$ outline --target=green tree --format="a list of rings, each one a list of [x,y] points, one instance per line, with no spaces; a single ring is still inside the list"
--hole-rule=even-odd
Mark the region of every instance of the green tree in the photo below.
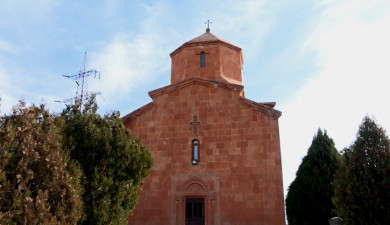
[[[77,189],[77,181],[79,174],[76,166],[70,161],[68,156],[62,151],[61,140],[61,132],[56,123],[62,121],[56,121],[56,118],[45,109],[44,105],[37,107],[33,105],[27,108],[22,100],[19,105],[15,106],[11,115],[1,117],[0,126],[0,224],[75,224],[81,217],[81,211],[82,203],[79,189]]]
[[[332,139],[328,137],[326,130],[324,133],[319,129],[316,136],[314,136],[312,143],[297,172],[295,180],[290,185],[286,199],[286,210],[288,222],[289,225],[313,225],[311,224],[325,225],[329,224],[329,219],[334,216],[334,207],[331,200],[334,193],[332,183],[336,171],[339,165],[340,156],[334,145],[334,143]]]
[[[344,220],[344,224],[363,225],[369,224],[376,225],[390,224],[390,151],[389,140],[384,130],[368,117],[365,117],[359,128],[355,142],[350,147],[343,150],[342,161],[341,166],[335,177],[335,194],[333,200],[337,211],[337,215]]]
[[[86,218],[83,224],[127,224],[127,220],[137,201],[143,179],[147,176],[152,165],[152,159],[147,147],[141,145],[139,139],[134,139],[129,131],[125,128],[118,112],[111,113],[102,117],[97,112],[97,105],[93,97],[84,107],[80,107],[79,103],[67,107],[61,115],[65,120],[63,140],[63,144],[70,152],[71,157],[79,163],[83,171],[82,185],[85,191],[83,195],[84,209]]]

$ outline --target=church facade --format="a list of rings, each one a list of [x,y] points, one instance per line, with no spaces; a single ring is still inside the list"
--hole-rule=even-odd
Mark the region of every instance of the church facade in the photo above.
[[[285,225],[285,219],[278,119],[282,113],[274,109],[275,102],[258,103],[245,98],[244,87],[242,81],[242,70],[243,60],[242,49],[214,35],[207,28],[206,33],[185,43],[170,54],[172,62],[171,69],[171,84],[148,93],[153,101],[123,117],[125,126],[131,129],[134,137],[140,138],[142,143],[149,148],[155,163],[149,175],[145,180],[139,200],[133,215],[129,217],[129,224],[138,225]]]

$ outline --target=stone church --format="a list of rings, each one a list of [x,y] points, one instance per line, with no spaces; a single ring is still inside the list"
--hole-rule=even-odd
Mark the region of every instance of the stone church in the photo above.
[[[214,35],[207,29],[205,33],[183,44],[171,53],[171,84],[149,92],[151,102],[123,117],[125,126],[131,129],[134,137],[140,138],[142,143],[148,146],[154,160],[154,165],[144,183],[140,198],[133,215],[129,217],[129,224],[136,225],[285,225],[285,219],[280,144],[278,122],[281,112],[274,109],[275,102],[258,103],[246,98],[242,78],[243,55],[242,49]]]

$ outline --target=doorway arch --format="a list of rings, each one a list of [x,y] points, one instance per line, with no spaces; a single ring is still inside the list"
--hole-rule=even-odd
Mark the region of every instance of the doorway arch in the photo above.
[[[209,174],[203,175],[182,175],[172,176],[171,188],[172,192],[171,198],[172,196],[171,218],[171,225],[181,225],[185,224],[186,214],[186,199],[204,199],[204,218],[205,224],[210,225],[220,225],[220,217],[219,219],[220,211],[219,201],[220,197],[219,184],[219,179],[217,175]],[[211,190],[209,183],[213,187]],[[174,189],[178,190],[175,193]],[[172,220],[172,218],[173,217],[176,219]]]

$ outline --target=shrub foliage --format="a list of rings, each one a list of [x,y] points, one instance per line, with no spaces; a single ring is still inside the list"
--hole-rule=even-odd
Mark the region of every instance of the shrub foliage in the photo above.
[[[147,147],[143,146],[138,139],[134,139],[131,134],[124,126],[118,112],[111,113],[102,117],[96,112],[97,106],[93,98],[80,111],[80,105],[68,106],[61,115],[65,121],[63,140],[64,145],[70,152],[71,158],[78,162],[84,174],[81,183],[84,189],[84,193],[82,197],[84,204],[84,210],[86,218],[82,224],[127,224],[128,217],[137,202],[138,196],[141,189],[142,180],[147,176],[152,165],[152,159]]]
[[[14,108],[12,114],[1,118],[0,129],[0,224],[126,224],[129,215],[135,207],[142,184],[142,180],[147,176],[152,165],[152,159],[147,147],[143,146],[138,139],[134,139],[129,131],[124,126],[117,111],[101,117],[97,112],[97,105],[93,97],[89,102],[81,107],[78,100],[75,104],[69,106],[59,115],[55,115],[48,112],[43,105],[39,107],[34,106],[28,107],[22,102]]]
[[[61,131],[57,125],[55,117],[46,110],[43,105],[39,107],[34,106],[26,107],[23,101],[20,104],[14,107],[11,115],[2,117],[0,124],[0,160],[1,164],[0,171],[0,224],[75,224],[81,217],[81,210],[82,202],[80,198],[80,194],[75,187],[73,180],[77,180],[77,167],[73,168],[73,178],[67,168],[70,159],[62,152],[61,137]]]

